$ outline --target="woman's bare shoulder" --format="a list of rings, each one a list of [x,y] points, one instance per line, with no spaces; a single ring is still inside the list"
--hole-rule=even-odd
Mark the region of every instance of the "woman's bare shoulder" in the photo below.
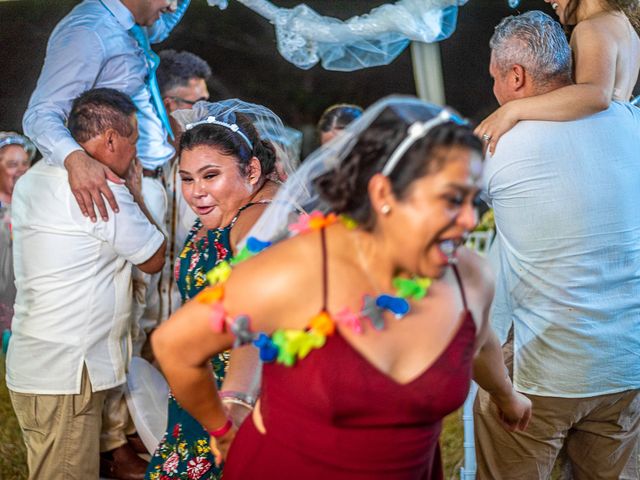
[[[458,267],[464,283],[480,293],[493,296],[494,282],[494,275],[488,261],[483,257],[466,247],[462,247],[457,251]]]
[[[614,41],[619,34],[628,31],[623,28],[629,21],[624,15],[620,15],[614,12],[609,12],[602,15],[598,15],[581,21],[575,25],[571,35],[571,46],[573,47],[576,42],[591,40],[591,41],[600,40]]]
[[[266,249],[257,255],[237,265],[233,270],[225,286],[225,303],[231,314],[243,313],[267,323],[262,326],[263,330],[275,329],[289,322],[288,327],[292,328],[296,326],[291,324],[289,316],[293,318],[294,323],[307,321],[316,311],[309,306],[309,312],[305,312],[308,304],[314,305],[314,296],[320,297],[320,289],[314,289],[315,282],[319,284],[321,269],[321,244],[317,231],[282,241]]]

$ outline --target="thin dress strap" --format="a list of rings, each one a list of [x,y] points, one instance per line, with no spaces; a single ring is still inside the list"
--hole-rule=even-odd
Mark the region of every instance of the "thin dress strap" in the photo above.
[[[320,229],[322,256],[322,311],[327,313],[328,295],[328,267],[327,254],[326,235],[326,231],[324,227]]]
[[[242,212],[243,211],[248,208],[254,205],[259,204],[269,204],[271,203],[271,199],[265,199],[256,202],[252,202],[247,204],[240,208],[235,216],[231,221],[227,228],[232,229],[239,217]]]
[[[465,311],[469,310],[463,285],[459,271],[456,265],[454,264],[452,265],[451,265],[457,281],[461,295],[462,300]]]

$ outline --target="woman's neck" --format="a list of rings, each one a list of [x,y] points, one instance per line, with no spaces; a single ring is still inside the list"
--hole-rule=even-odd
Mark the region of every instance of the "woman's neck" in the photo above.
[[[611,10],[607,8],[598,0],[586,1],[583,0],[580,4],[575,14],[576,18],[576,23],[579,23],[581,21],[591,19],[607,13],[615,13],[615,10]]]
[[[226,228],[231,223],[233,219],[243,207],[253,203],[258,203],[263,201],[272,199],[277,190],[277,186],[274,182],[267,180],[261,183],[255,190],[242,201],[237,204],[237,208],[226,212],[218,228]],[[203,225],[202,230],[206,230],[209,228]]]
[[[386,242],[383,236],[378,232],[369,232],[359,229],[348,230],[354,252],[352,257],[366,276],[370,279],[374,289],[380,292],[387,291],[392,287],[392,279],[397,272],[397,268],[394,263],[391,256],[387,253],[389,250],[386,246]]]
[[[266,179],[262,183],[252,195],[249,199],[247,203],[258,202],[264,200],[270,200],[274,197],[276,192],[277,192],[278,186],[275,182]]]

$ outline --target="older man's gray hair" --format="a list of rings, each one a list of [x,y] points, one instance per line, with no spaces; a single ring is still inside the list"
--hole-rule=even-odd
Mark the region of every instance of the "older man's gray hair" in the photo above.
[[[530,11],[520,15],[506,17],[498,24],[490,41],[490,46],[495,64],[499,72],[503,73],[514,64],[522,65],[535,82],[541,85],[557,80],[570,80],[572,60],[571,51],[565,34],[560,24],[541,11]]]

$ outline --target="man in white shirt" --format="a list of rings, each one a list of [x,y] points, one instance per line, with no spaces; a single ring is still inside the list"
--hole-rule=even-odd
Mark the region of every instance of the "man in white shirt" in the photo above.
[[[493,156],[487,158],[482,187],[494,210],[499,252],[496,290],[491,319],[494,328],[505,345],[505,359],[512,358],[514,387],[532,400],[532,418],[526,433],[504,431],[493,416],[487,393],[481,391],[474,408],[479,479],[548,479],[560,449],[565,446],[574,478],[639,479],[635,449],[640,429],[640,220],[637,210],[640,199],[640,108],[613,101],[608,109],[582,119],[567,122],[521,121],[499,140]],[[571,51],[560,25],[544,13],[534,11],[502,20],[490,41],[492,51],[490,73],[494,80],[494,93],[499,103],[555,91],[571,84]]]
[[[67,169],[71,188],[82,212],[96,221],[95,206],[104,221],[110,217],[104,202],[105,197],[117,215],[118,203],[107,180],[120,185],[124,181],[114,172],[88,154],[71,136],[65,124],[72,100],[87,89],[101,87],[114,88],[128,95],[136,105],[139,135],[137,143],[137,154],[143,169],[142,190],[146,206],[159,226],[163,227],[167,210],[167,197],[163,181],[163,168],[176,152],[167,138],[170,128],[155,74],[159,59],[149,46],[165,40],[187,10],[191,0],[84,0],[60,21],[49,38],[43,68],[23,119],[23,129],[43,153],[46,162]],[[129,416],[122,404],[109,397],[106,409],[102,451],[115,449]],[[134,297],[136,304],[132,318],[134,326],[138,326],[143,312],[149,303],[148,292],[157,288],[159,275],[150,276],[136,270]],[[136,335],[136,346],[144,341],[144,335]]]
[[[126,95],[112,89],[99,88],[85,92],[73,102],[68,122],[69,131],[85,152],[126,181],[125,185],[109,184],[121,211],[108,221],[91,222],[81,211],[70,187],[66,170],[41,161],[19,180],[14,191],[12,207],[14,242],[14,260],[17,292],[12,336],[8,351],[6,381],[28,449],[29,479],[98,478],[99,440],[105,391],[123,384],[130,354],[131,282],[132,264],[149,273],[160,271],[164,260],[166,241],[142,200],[139,165],[135,162],[137,133],[136,107]]]

